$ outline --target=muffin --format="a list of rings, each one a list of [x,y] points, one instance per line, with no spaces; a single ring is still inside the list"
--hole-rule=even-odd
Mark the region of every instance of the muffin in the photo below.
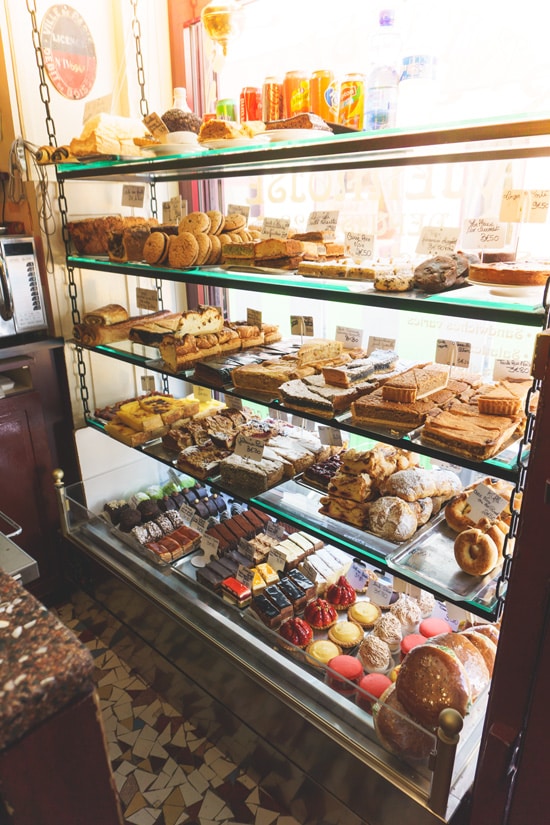
[[[361,626],[354,622],[348,621],[341,621],[336,623],[328,630],[328,636],[331,641],[340,646],[345,650],[354,647],[360,643],[364,636],[364,632]]]
[[[405,635],[416,632],[422,617],[421,611],[418,602],[414,599],[402,593],[400,597],[390,609],[390,613],[397,618],[401,625],[402,634]]]
[[[388,644],[376,636],[371,634],[364,639],[360,646],[358,653],[358,658],[366,673],[387,673],[393,664],[392,656]]]
[[[365,630],[371,630],[374,626],[376,622],[381,616],[381,609],[372,602],[361,600],[350,606],[347,615],[350,621],[358,623]]]
[[[386,613],[377,621],[373,629],[373,634],[388,644],[391,652],[395,653],[399,652],[402,635],[401,625],[398,619],[390,613]]]
[[[327,665],[331,659],[342,654],[342,649],[340,646],[329,640],[314,640],[306,647],[306,653],[311,659],[316,660],[311,664]]]

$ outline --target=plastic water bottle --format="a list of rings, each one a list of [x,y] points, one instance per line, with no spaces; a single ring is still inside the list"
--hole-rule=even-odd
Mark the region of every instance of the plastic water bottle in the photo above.
[[[409,55],[403,58],[403,69],[399,84],[399,102],[398,125],[403,127],[414,126],[426,126],[433,122],[436,110],[438,92],[437,71],[437,59],[433,54],[418,53]]]
[[[390,9],[383,9],[379,15],[379,30],[373,42],[374,67],[367,78],[366,120],[365,129],[370,130],[377,130],[395,126],[396,121],[398,98],[399,74],[397,67],[399,63],[399,38],[394,29],[394,11]]]

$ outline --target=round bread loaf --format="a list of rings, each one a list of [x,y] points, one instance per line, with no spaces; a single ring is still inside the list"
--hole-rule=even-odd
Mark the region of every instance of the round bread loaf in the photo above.
[[[470,685],[472,703],[474,702],[489,683],[490,675],[483,656],[477,647],[465,634],[449,632],[435,637],[430,642],[439,645],[452,649],[464,666]]]
[[[416,514],[407,502],[395,496],[383,496],[372,503],[369,507],[367,515],[367,529],[376,535],[394,542],[404,541],[412,537],[417,530],[418,524]]]
[[[476,632],[481,634],[493,641],[495,645],[498,645],[499,637],[499,628],[492,624],[485,623],[483,624],[477,624],[473,625],[471,629],[475,630]]]
[[[384,692],[373,708],[373,717],[376,732],[381,743],[387,750],[396,755],[416,760],[427,758],[435,745],[434,737],[415,723],[399,699],[395,684],[391,684]]]
[[[437,727],[440,712],[446,708],[452,707],[464,716],[468,712],[471,702],[471,690],[469,680],[464,666],[452,649],[434,644],[430,641],[411,650],[401,665],[396,682],[397,697],[410,715],[421,724],[431,730]]]
[[[477,632],[474,628],[466,629],[462,633],[479,651],[483,657],[489,673],[489,676],[492,677],[497,647],[496,645],[489,637]]]

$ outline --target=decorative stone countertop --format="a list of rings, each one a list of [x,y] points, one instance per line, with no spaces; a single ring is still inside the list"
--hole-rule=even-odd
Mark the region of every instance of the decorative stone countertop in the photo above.
[[[0,750],[4,749],[75,700],[89,693],[93,688],[92,676],[94,668],[93,660],[89,652],[79,641],[73,633],[8,574],[0,571]]]

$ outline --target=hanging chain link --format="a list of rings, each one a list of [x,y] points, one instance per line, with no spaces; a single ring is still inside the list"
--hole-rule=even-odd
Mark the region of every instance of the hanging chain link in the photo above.
[[[141,92],[140,103],[140,110],[142,117],[146,117],[149,113],[149,109],[145,89],[145,76],[143,60],[143,56],[141,48],[141,26],[137,14],[137,10],[138,0],[130,0],[133,9],[132,30],[135,42],[136,54],[137,77]]]
[[[54,120],[51,114],[50,103],[50,94],[46,76],[44,59],[36,13],[36,3],[32,0],[26,0],[26,6],[31,18],[32,30],[32,39],[40,80],[40,96],[46,110],[46,126],[49,146],[58,146]],[[62,235],[65,248],[66,258],[71,254],[68,227],[68,210],[63,180],[59,178],[56,166],[56,173],[58,192],[58,203],[61,221]],[[86,366],[83,356],[83,351],[80,346],[75,345],[80,394],[85,416],[89,415],[89,394],[86,382]],[[80,313],[78,307],[78,293],[74,275],[74,269],[71,265],[67,265],[68,285],[68,291],[71,307],[71,316],[73,325],[80,323]]]

